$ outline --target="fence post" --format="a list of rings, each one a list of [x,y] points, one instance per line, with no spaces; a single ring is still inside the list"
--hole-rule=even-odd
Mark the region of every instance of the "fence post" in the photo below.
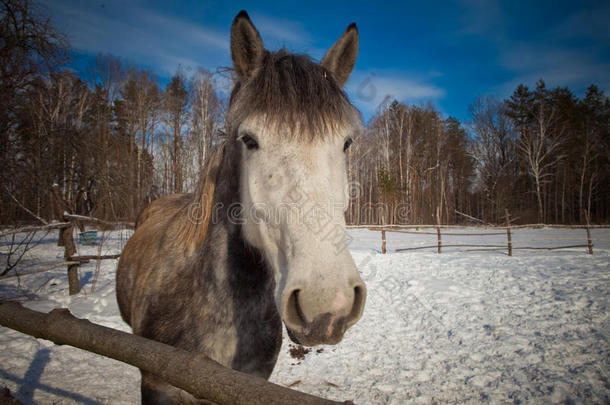
[[[506,207],[505,211],[506,219],[508,248],[508,256],[512,256],[512,245],[511,232],[510,215],[508,210]]]
[[[441,239],[441,233],[440,226],[441,222],[440,213],[440,207],[437,206],[437,236],[438,242],[437,253],[440,254],[441,252],[441,248],[442,244]]]
[[[588,248],[588,252],[589,254],[593,254],[593,246],[590,231],[590,220],[589,215],[587,210],[584,210],[584,213],[586,221],[587,244]]]
[[[74,243],[73,234],[74,226],[69,226],[69,227],[61,229],[61,237],[65,251],[64,256],[66,261],[70,261],[71,257],[76,253],[76,248]],[[68,279],[69,283],[69,294],[74,295],[78,293],[79,287],[78,270],[79,264],[71,264],[67,266]]]
[[[385,229],[382,229],[381,233],[382,237],[382,247],[381,245],[382,254],[386,254],[386,233]]]
[[[55,207],[56,214],[58,219],[62,219],[65,208],[62,204],[62,200],[59,191],[59,187],[56,183],[51,186],[51,194],[53,203]],[[59,231],[58,246],[64,246],[64,242],[63,233],[67,228],[60,228]]]

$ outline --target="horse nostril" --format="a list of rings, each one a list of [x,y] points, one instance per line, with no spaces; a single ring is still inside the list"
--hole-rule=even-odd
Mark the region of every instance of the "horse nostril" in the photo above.
[[[366,288],[363,282],[359,281],[354,283],[352,293],[345,290],[324,296],[320,297],[308,295],[309,291],[304,291],[300,289],[293,289],[285,298],[283,312],[283,320],[287,328],[293,332],[301,335],[322,337],[326,340],[329,336],[340,337],[346,329],[358,322],[363,312],[366,298]]]
[[[296,289],[291,293],[286,306],[286,310],[284,322],[286,323],[286,325],[294,329],[301,329],[307,325],[306,319],[299,304],[298,297],[300,290]]]
[[[347,323],[347,327],[349,327],[356,323],[360,318],[364,309],[364,305],[366,298],[366,288],[364,284],[360,284],[354,287],[354,300],[351,312],[348,316]]]

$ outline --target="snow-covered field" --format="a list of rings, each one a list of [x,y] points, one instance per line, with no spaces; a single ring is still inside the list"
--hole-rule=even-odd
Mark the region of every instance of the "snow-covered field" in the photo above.
[[[460,252],[455,248],[445,248],[440,256],[432,249],[396,253],[397,248],[436,244],[436,236],[388,233],[388,254],[380,254],[380,232],[352,228],[350,248],[369,290],[363,319],[349,331],[339,345],[314,348],[300,360],[290,356],[291,343],[285,335],[283,349],[270,381],[336,400],[351,399],[360,404],[447,403],[610,403],[610,229],[593,229],[594,255],[588,255],[585,248],[551,251],[516,250],[511,258],[504,251]],[[139,371],[131,366],[69,347],[61,347],[0,327],[0,388],[7,386],[16,398],[26,404],[139,404]],[[94,293],[91,286],[96,276],[96,262],[81,266],[81,293],[70,298],[64,269],[0,281],[0,299],[20,300],[29,308],[47,312],[56,307],[68,307],[76,316],[129,332],[129,327],[121,321],[114,293],[115,259],[101,262]],[[549,246],[585,244],[584,230],[551,229],[521,229],[513,232],[513,246]],[[42,267],[61,261],[63,252],[49,234],[24,263],[31,267]],[[443,236],[443,244],[506,244],[505,235],[489,237]],[[129,235],[112,232],[103,245],[102,254],[118,253]],[[98,254],[98,248],[79,246],[79,254]],[[450,232],[485,232],[482,228]],[[0,244],[4,253],[7,244]]]

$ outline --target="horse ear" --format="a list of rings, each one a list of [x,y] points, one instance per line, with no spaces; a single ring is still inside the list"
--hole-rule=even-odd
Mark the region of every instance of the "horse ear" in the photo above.
[[[326,53],[320,64],[331,72],[332,72],[338,84],[342,87],[345,85],[354,67],[358,53],[359,41],[358,31],[355,23],[351,23],[341,37],[337,41]]]
[[[243,81],[249,78],[255,69],[261,62],[264,52],[263,42],[259,33],[251,21],[246,11],[242,10],[234,19],[231,30],[231,53],[233,64],[239,80]]]

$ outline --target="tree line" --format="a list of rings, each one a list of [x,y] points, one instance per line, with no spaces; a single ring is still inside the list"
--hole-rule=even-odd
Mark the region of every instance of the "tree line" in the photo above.
[[[595,222],[607,222],[610,216],[610,100],[596,85],[591,85],[582,98],[576,97],[569,89],[561,87],[549,89],[541,79],[532,90],[520,84],[507,100],[500,100],[491,96],[478,97],[470,107],[471,121],[463,124],[452,118],[443,119],[433,107],[410,106],[394,101],[384,104],[370,122],[359,142],[350,154],[350,180],[361,187],[355,190],[348,217],[351,223],[402,224],[436,223],[440,216],[441,223],[462,223],[470,217],[495,224],[504,222],[506,208],[520,223],[583,223],[587,215]]]
[[[72,212],[112,220],[132,220],[149,201],[167,194],[193,191],[201,168],[224,138],[224,116],[227,103],[214,86],[216,74],[200,69],[188,75],[179,69],[165,85],[151,72],[109,55],[98,55],[85,73],[79,75],[66,67],[71,53],[67,39],[30,0],[2,0],[0,59],[0,155],[2,166],[0,174],[0,221],[5,224],[33,221],[33,214],[42,218],[54,218],[51,185],[57,184],[63,201]],[[506,101],[489,96],[479,97],[470,107],[471,121],[462,123],[452,117],[444,118],[433,106],[412,106],[390,99],[382,104],[348,152],[348,172],[350,183],[350,206],[345,218],[352,224],[466,223],[470,216],[486,223],[503,223],[505,208],[520,222],[582,223],[586,214],[595,222],[608,222],[610,208],[610,101],[598,87],[591,85],[581,99],[566,88],[549,89],[541,79],[532,90],[520,84]]]
[[[51,218],[57,213],[51,200],[51,186],[57,183],[63,201],[72,212],[107,219],[132,220],[143,206],[158,196],[192,190],[200,169],[222,137],[222,118],[224,105],[213,86],[211,73],[201,69],[188,76],[180,68],[165,86],[149,71],[130,65],[111,55],[98,55],[81,77],[66,67],[70,51],[65,35],[55,29],[35,5],[27,0],[2,0],[1,30],[4,41],[0,50],[1,143],[0,152],[3,168],[0,178],[2,197],[0,201],[0,219],[4,224],[16,220],[31,220],[24,207],[40,217]]]

